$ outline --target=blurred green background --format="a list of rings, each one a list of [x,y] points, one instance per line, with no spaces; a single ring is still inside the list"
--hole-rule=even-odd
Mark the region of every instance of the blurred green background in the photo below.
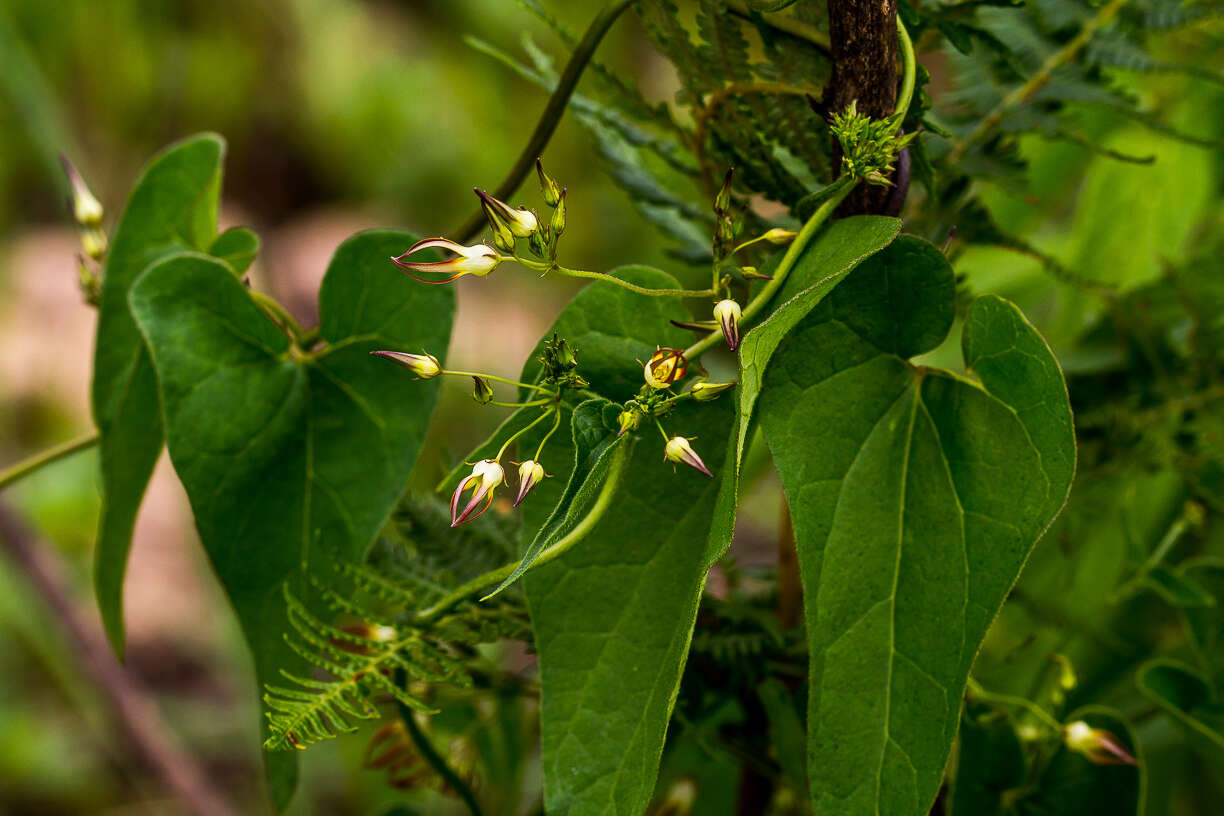
[[[248,224],[264,241],[251,278],[311,323],[314,293],[333,248],[358,228],[393,225],[432,235],[456,228],[475,208],[472,186],[495,187],[534,127],[546,94],[464,43],[466,33],[518,54],[524,32],[563,60],[558,39],[510,0],[51,0],[0,0],[0,463],[7,464],[91,429],[87,400],[94,316],[76,286],[77,236],[67,223],[58,150],[73,158],[113,221],[140,167],[160,146],[195,131],[216,130],[229,141],[221,225]],[[1121,164],[1071,144],[1024,141],[1031,168],[1026,190],[985,187],[985,195],[1001,224],[1053,255],[1084,280],[1136,286],[1220,244],[1224,151],[1169,140],[1103,110],[1080,112],[1078,125],[1112,148],[1159,158],[1150,165]],[[264,812],[252,672],[235,625],[197,548],[182,490],[163,461],[138,524],[127,591],[130,668],[154,693],[177,733],[245,812]],[[173,813],[129,760],[38,598],[0,561],[0,814]],[[597,165],[587,134],[566,116],[544,156],[550,172],[569,189],[569,227],[562,248],[569,266],[605,270],[630,261],[681,270]],[[543,284],[526,270],[506,268],[485,281],[459,281],[460,313],[450,362],[512,376],[574,286],[560,280]],[[1078,341],[1104,308],[1101,300],[1048,274],[1035,260],[1002,250],[974,248],[956,262],[971,291],[1002,293],[1020,302],[1072,372],[1100,366],[1099,350]],[[96,458],[87,453],[51,467],[5,493],[63,555],[81,614],[96,621],[88,573],[97,508]],[[358,766],[371,729],[305,751],[298,813],[387,813],[399,805],[442,814],[453,806],[432,792],[397,792]],[[1224,139],[1224,89],[1194,78],[1156,74],[1127,78],[1164,121],[1206,139]],[[474,406],[463,383],[448,384],[416,482],[430,486],[453,457],[470,449],[499,417]],[[636,77],[650,100],[671,99],[677,80],[631,17],[625,17],[602,44],[599,59]],[[744,500],[748,535],[772,542],[778,514],[777,489],[768,466]],[[1171,38],[1165,49],[1221,66],[1221,31],[1209,28]],[[582,29],[594,4],[555,2],[548,6],[573,29]],[[948,59],[926,54],[936,94],[948,84]],[[540,205],[531,177],[513,203]],[[939,364],[958,366],[954,337],[937,355]],[[538,773],[530,771],[523,801],[538,795]]]

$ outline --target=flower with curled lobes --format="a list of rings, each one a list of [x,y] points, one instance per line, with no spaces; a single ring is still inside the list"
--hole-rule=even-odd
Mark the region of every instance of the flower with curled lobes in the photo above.
[[[665,447],[665,459],[674,463],[679,463],[688,465],[710,477],[713,475],[689,443],[690,440],[679,436],[674,436],[669,439]]]
[[[682,350],[673,348],[658,347],[644,367],[644,375],[646,383],[653,389],[663,389],[684,378],[687,372],[688,363]]]
[[[512,506],[517,508],[531,490],[547,476],[541,463],[535,460],[528,460],[519,464],[519,492]]]
[[[493,501],[493,491],[504,482],[505,476],[502,466],[495,460],[485,459],[474,464],[472,473],[461,481],[452,496],[450,504],[452,528],[476,518],[485,512]],[[459,504],[464,493],[468,488],[472,491],[469,501],[462,511],[459,511]]]
[[[483,244],[465,246],[443,238],[433,238],[419,241],[400,256],[391,258],[393,262],[413,278],[423,283],[438,284],[449,283],[464,275],[474,275],[480,277],[487,275],[502,262],[503,257],[490,246]],[[406,259],[419,251],[432,248],[442,249],[453,253],[457,256],[445,261],[427,262],[411,262]],[[418,277],[413,272],[453,273],[450,277],[440,280],[428,280]]]
[[[1067,748],[1084,756],[1095,764],[1108,765],[1119,764],[1138,765],[1137,761],[1121,744],[1119,738],[1107,730],[1091,727],[1086,721],[1078,720],[1067,725],[1063,731],[1063,740]]]
[[[415,373],[420,379],[429,379],[435,377],[442,372],[442,368],[436,357],[427,353],[421,355],[387,350],[370,351],[371,355],[383,357],[393,361]]]

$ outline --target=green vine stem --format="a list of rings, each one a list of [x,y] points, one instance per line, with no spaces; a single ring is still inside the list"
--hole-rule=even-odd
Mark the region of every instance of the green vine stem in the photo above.
[[[711,297],[717,293],[714,289],[697,290],[683,289],[655,289],[644,287],[619,279],[607,274],[584,270],[580,270],[557,266],[553,266],[549,269],[569,277],[588,279],[611,283],[639,294],[654,296],[670,296],[691,298]]]
[[[93,433],[48,449],[0,471],[0,490],[36,472],[46,466],[76,453],[95,446],[99,440],[99,433]]]
[[[825,222],[856,185],[857,180],[848,175],[843,175],[830,184],[823,202],[803,226],[774,271],[773,277],[742,311],[741,322],[747,322],[765,307],[781,287],[794,265]],[[916,59],[912,41],[904,25],[898,16],[897,23],[899,43],[903,62],[903,75],[896,108],[889,120],[895,129],[899,127],[911,103],[915,85]],[[715,330],[685,350],[684,355],[687,359],[693,359],[713,347],[721,338],[721,332]]]
[[[401,701],[396,699],[397,713],[407,732],[421,756],[456,793],[462,800],[472,816],[483,816],[483,812],[472,790],[462,779],[456,771],[452,769],[417,723],[413,711]],[[395,682],[402,688],[407,682],[406,672],[402,669],[396,669]]]
[[[494,375],[473,372],[453,370],[442,370],[440,374],[452,376],[475,377],[520,387],[544,392],[555,397],[555,393],[542,386],[530,384]]]
[[[1061,733],[1063,726],[1041,707],[1029,700],[1011,695],[1002,694],[986,691],[974,678],[969,678],[967,685],[969,695],[974,698],[985,701],[1022,708],[1033,715],[1044,724],[1056,732]]]
[[[534,166],[535,160],[540,156],[555,130],[581,75],[589,63],[603,38],[615,20],[632,4],[633,0],[610,0],[598,12],[571,56],[528,143],[507,175],[493,192],[495,198],[505,200],[511,197]],[[477,210],[456,232],[458,242],[466,243],[480,232],[485,222],[484,210]]]
[[[595,502],[588,514],[567,534],[540,553],[533,563],[533,567],[541,566],[561,556],[583,538],[598,523],[609,507],[621,480],[628,457],[629,446],[618,440],[615,445],[607,477]],[[429,607],[417,613],[412,623],[419,625],[435,621],[456,604],[477,593],[501,583],[517,569],[522,561],[515,561],[485,573],[465,583]]]

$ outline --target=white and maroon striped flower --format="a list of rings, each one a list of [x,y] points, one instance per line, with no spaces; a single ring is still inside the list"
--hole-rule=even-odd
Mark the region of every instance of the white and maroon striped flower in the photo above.
[[[413,278],[423,283],[438,284],[449,283],[464,275],[486,276],[504,260],[493,248],[483,244],[465,246],[443,238],[432,238],[419,241],[400,256],[391,258],[393,262]],[[454,253],[455,257],[443,261],[423,262],[413,262],[406,260],[412,255],[420,251],[431,248],[442,249]],[[418,277],[413,272],[452,273],[450,277],[440,280],[429,280]]]
[[[504,480],[505,476],[503,468],[497,461],[485,459],[476,463],[471,474],[463,479],[455,490],[450,503],[452,528],[478,517],[487,510],[493,500],[493,492]],[[464,493],[470,488],[472,492],[466,506],[460,512],[459,504]]]

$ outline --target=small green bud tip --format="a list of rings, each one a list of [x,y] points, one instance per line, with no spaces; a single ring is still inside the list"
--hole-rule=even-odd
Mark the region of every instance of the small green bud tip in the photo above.
[[[87,256],[94,261],[101,261],[106,254],[108,243],[106,234],[100,228],[90,227],[85,230],[81,237],[82,247]]]
[[[618,416],[618,424],[620,429],[617,435],[622,436],[626,433],[632,431],[636,431],[640,426],[645,416],[644,412],[632,400]]]
[[[481,200],[482,207],[488,219],[495,229],[503,225],[515,238],[527,238],[539,230],[539,224],[536,215],[524,208],[514,209],[507,204],[491,196],[485,191],[475,188],[473,189]]]
[[[430,379],[439,375],[442,371],[439,361],[432,355],[427,353],[422,355],[393,351],[378,350],[370,352],[372,355],[387,358],[410,370],[422,379]]]
[[[740,343],[739,324],[742,314],[742,309],[736,301],[726,298],[715,305],[713,311],[714,318],[719,325],[730,350],[735,351]]]
[[[730,210],[731,202],[731,185],[733,176],[734,168],[731,168],[726,171],[722,185],[716,196],[713,208],[715,213],[719,215],[725,214]]]
[[[450,507],[452,528],[476,518],[486,511],[493,501],[493,492],[505,479],[504,470],[497,461],[485,459],[474,464],[472,473],[461,481],[452,496]],[[472,491],[468,502],[462,511],[459,511],[459,504],[464,493],[469,489]]]
[[[485,378],[477,376],[473,376],[473,398],[478,404],[485,405],[492,401],[494,394],[493,390],[489,382]]]
[[[465,246],[443,238],[433,238],[419,241],[402,254],[390,260],[417,281],[430,284],[442,284],[451,282],[465,275],[473,275],[481,278],[494,270],[504,259],[495,249],[483,244]],[[452,253],[456,256],[448,260],[433,262],[412,262],[407,259],[417,252],[428,249],[441,249]],[[414,272],[451,273],[449,277],[441,280],[428,280],[417,276]]]
[[[707,402],[715,400],[725,392],[735,387],[738,383],[734,381],[730,382],[713,383],[705,381],[694,384],[691,390],[692,397],[699,402]]]
[[[561,237],[565,230],[566,224],[566,210],[565,197],[567,192],[567,188],[563,188],[560,193],[557,204],[550,221],[550,225],[554,239]]]
[[[1115,765],[1119,764],[1138,765],[1137,761],[1121,744],[1119,739],[1107,730],[1094,728],[1084,721],[1080,720],[1067,725],[1063,730],[1063,741],[1068,749],[1080,754],[1096,764],[1105,765]]]
[[[666,460],[675,463],[685,464],[712,478],[712,474],[691,446],[688,439],[678,436],[673,436],[666,444],[664,454]]]
[[[668,388],[674,383],[684,378],[687,372],[688,364],[682,350],[673,348],[659,347],[644,367],[644,377],[647,385],[656,390]]]
[[[563,196],[563,193],[557,182],[550,177],[546,172],[543,167],[541,158],[537,158],[536,163],[536,168],[544,200],[549,207],[557,207]]]
[[[61,153],[59,158],[72,188],[72,198],[71,203],[74,220],[82,227],[99,227],[104,213],[102,205],[90,191],[76,168],[66,156]],[[103,235],[103,247],[106,239]]]

